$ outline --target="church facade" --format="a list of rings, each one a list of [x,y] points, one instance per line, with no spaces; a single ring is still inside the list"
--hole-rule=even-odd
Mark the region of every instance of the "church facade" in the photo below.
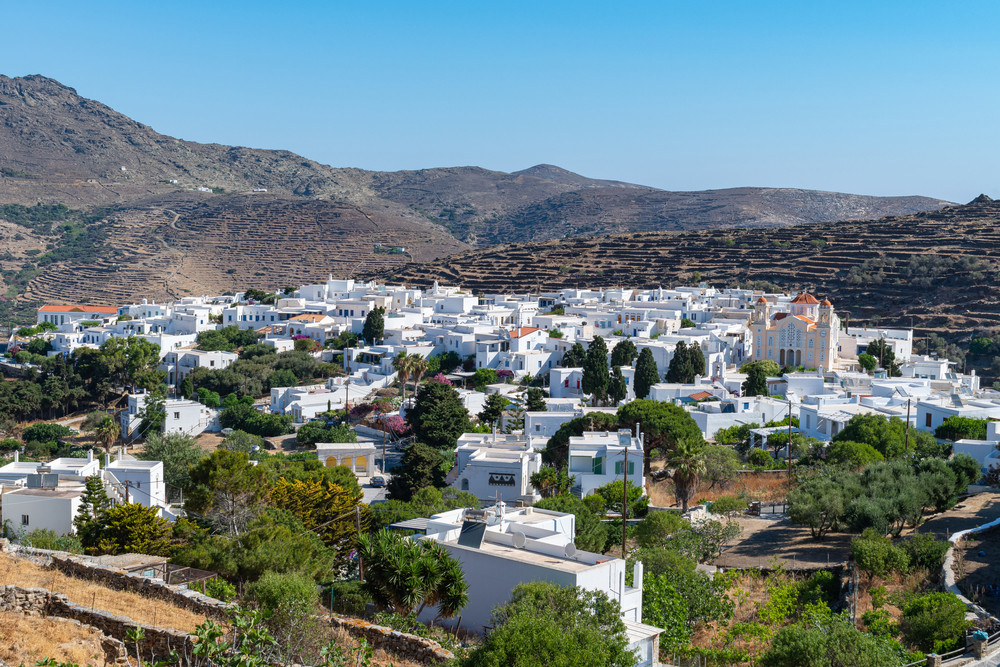
[[[781,366],[813,368],[829,371],[836,364],[839,339],[840,323],[831,303],[827,300],[820,301],[810,294],[802,292],[792,300],[789,312],[774,312],[774,307],[763,296],[757,301],[750,324],[753,343],[752,361],[773,360]]]

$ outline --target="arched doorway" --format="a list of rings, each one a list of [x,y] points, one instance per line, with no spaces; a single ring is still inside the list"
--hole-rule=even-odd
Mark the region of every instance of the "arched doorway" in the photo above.
[[[367,458],[364,456],[358,456],[355,460],[354,466],[354,470],[357,475],[357,473],[366,474],[367,472]]]
[[[325,464],[328,467],[334,467],[338,465],[336,457],[332,456],[328,457],[327,458]]]
[[[783,366],[785,365],[785,350],[781,349],[779,353],[779,363],[782,367]]]
[[[349,456],[344,456],[341,461],[341,465],[348,467],[346,468],[352,469],[352,458]]]

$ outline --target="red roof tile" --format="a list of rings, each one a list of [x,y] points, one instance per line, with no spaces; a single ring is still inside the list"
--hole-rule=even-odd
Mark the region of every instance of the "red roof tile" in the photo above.
[[[803,304],[814,305],[820,303],[817,299],[810,294],[804,292],[799,294],[792,302],[796,304]]]
[[[541,330],[540,328],[530,327],[522,327],[514,329],[510,333],[510,337],[513,339],[522,337]]]

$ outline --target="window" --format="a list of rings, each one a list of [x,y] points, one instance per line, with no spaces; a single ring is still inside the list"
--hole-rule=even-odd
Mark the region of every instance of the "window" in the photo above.
[[[540,423],[536,423],[535,426],[535,431],[540,433],[541,427]]]
[[[773,346],[774,342],[773,340],[773,336],[768,336],[768,345],[769,347]]]
[[[180,412],[176,412],[175,410],[174,414],[174,418],[175,420],[179,420],[180,418]]]
[[[566,379],[564,382],[564,387],[568,388],[569,386],[569,379]]]
[[[925,426],[929,428],[930,427],[932,426],[932,417],[931,413],[928,412],[926,415]]]
[[[814,348],[814,340],[813,338],[809,338],[808,342],[808,346],[810,349]]]
[[[623,461],[616,461],[615,466],[615,475],[621,475],[622,473]],[[635,465],[634,461],[630,461],[628,464],[628,472],[629,476],[634,475]]]
[[[593,474],[598,475],[604,475],[604,457],[594,457],[592,460],[592,470]]]
[[[30,525],[29,524],[29,515],[21,515],[21,525],[26,526]]]
[[[743,405],[743,410],[749,410],[749,402],[744,402]]]

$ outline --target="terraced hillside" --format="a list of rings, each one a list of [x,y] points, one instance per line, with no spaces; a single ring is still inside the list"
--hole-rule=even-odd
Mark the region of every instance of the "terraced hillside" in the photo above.
[[[49,266],[26,287],[24,302],[57,301],[117,304],[144,297],[162,299],[193,294],[220,293],[252,286],[275,288],[323,279],[331,272],[343,278],[399,265],[411,260],[428,260],[464,249],[464,245],[431,224],[418,221],[404,225],[394,218],[368,213],[348,203],[313,200],[296,202],[267,195],[212,197],[195,194],[179,194],[115,211],[108,219],[107,244],[98,260],[82,265],[66,262]],[[406,247],[407,254],[375,253],[375,244]]]
[[[627,234],[536,243],[512,244],[469,252],[433,262],[409,264],[398,270],[381,272],[380,277],[415,285],[456,284],[477,291],[534,291],[560,288],[622,285],[648,287],[703,280],[719,286],[768,282],[787,290],[808,289],[832,299],[839,310],[853,322],[900,322],[930,331],[950,328],[1000,328],[1000,203],[983,196],[968,204],[935,211],[862,222],[847,222],[767,229],[719,229],[694,232]]]

